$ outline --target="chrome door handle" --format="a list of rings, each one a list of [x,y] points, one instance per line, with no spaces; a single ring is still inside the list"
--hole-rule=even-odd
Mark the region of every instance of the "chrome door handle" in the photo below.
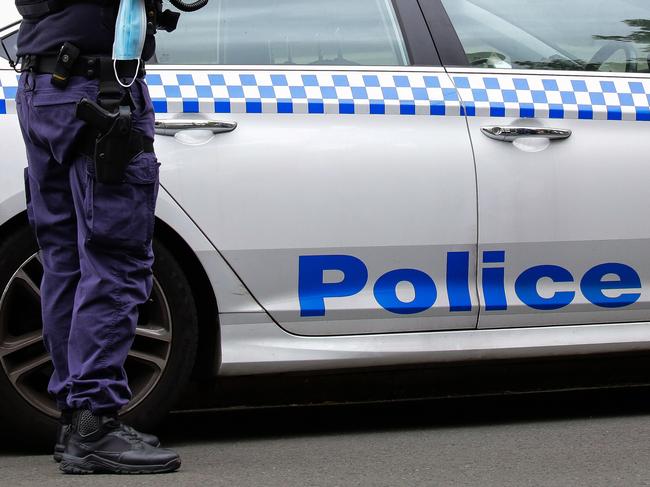
[[[567,139],[572,135],[572,131],[568,129],[563,129],[539,127],[497,126],[490,126],[480,128],[483,134],[492,139],[500,141],[511,142],[518,138],[524,137],[541,138],[545,138],[551,140],[556,140]]]
[[[155,133],[159,135],[172,136],[176,135],[178,132],[188,130],[208,130],[215,134],[231,132],[237,128],[237,122],[226,121],[181,119],[174,119],[170,120],[156,120],[155,125]]]

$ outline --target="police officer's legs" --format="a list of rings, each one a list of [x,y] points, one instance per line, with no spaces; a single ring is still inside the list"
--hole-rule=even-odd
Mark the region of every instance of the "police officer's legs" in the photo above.
[[[54,364],[54,371],[49,384],[49,391],[55,398],[60,410],[67,410],[67,398],[69,389],[68,342],[75,295],[80,275],[79,260],[76,238],[76,221],[73,202],[68,182],[68,168],[50,160],[42,149],[32,145],[30,149],[28,179],[30,188],[32,211],[32,224],[37,236],[44,273],[41,285],[41,295],[44,341]]]
[[[40,256],[44,271],[41,283],[41,293],[43,332],[44,343],[51,356],[54,368],[49,384],[48,390],[55,399],[61,415],[54,455],[55,460],[60,461],[64,446],[65,436],[71,422],[71,411],[66,403],[70,387],[68,360],[68,346],[75,295],[80,275],[79,258],[76,239],[77,228],[73,201],[68,180],[69,168],[51,160],[46,150],[32,143],[28,147],[29,165],[26,176],[26,189],[30,195],[28,207],[29,219],[40,246]]]
[[[17,95],[19,117],[26,145],[29,166],[26,181],[26,190],[30,196],[28,208],[29,218],[38,240],[44,273],[41,285],[41,294],[44,342],[51,355],[55,370],[49,384],[49,391],[55,398],[61,411],[67,409],[67,398],[69,389],[68,342],[75,294],[80,275],[79,258],[77,247],[77,226],[73,200],[69,184],[69,167],[56,161],[46,142],[38,136],[39,121],[34,119],[32,103],[35,80],[33,75],[24,74],[21,80],[21,89]]]
[[[141,154],[130,164],[128,172],[130,182],[109,187],[95,185],[91,166],[75,150],[81,124],[75,117],[75,104],[81,97],[96,94],[97,84],[81,78],[72,82],[67,90],[55,90],[49,83],[49,76],[25,74],[18,96],[18,108],[29,159],[30,214],[42,251],[45,270],[43,294],[46,343],[52,354],[56,370],[50,386],[61,408],[75,408],[61,469],[70,473],[113,472],[123,473],[173,471],[181,464],[175,453],[150,446],[158,441],[155,437],[144,436],[116,420],[117,411],[130,400],[130,395],[123,366],[132,342],[137,318],[137,306],[147,300],[151,287],[151,239],[157,185],[158,165],[153,154]],[[150,106],[139,112],[151,116]]]

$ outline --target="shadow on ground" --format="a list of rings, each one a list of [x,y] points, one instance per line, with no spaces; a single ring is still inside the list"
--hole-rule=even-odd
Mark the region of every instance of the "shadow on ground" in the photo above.
[[[649,356],[608,357],[528,364],[514,363],[476,364],[426,370],[378,371],[362,374],[325,374],[317,378],[311,376],[236,378],[199,384],[185,394],[182,406],[187,410],[169,415],[156,431],[167,445],[177,446],[263,439],[297,438],[359,432],[406,431],[421,429],[459,428],[494,424],[527,423],[602,417],[645,415],[650,413],[650,378]],[[18,438],[7,430],[8,421],[0,427],[0,455],[9,456],[49,453],[52,446],[31,444],[19,446]],[[216,404],[221,407],[193,412],[187,411],[193,407],[206,409]],[[524,392],[531,390],[537,391],[553,389],[557,392]],[[345,404],[328,404],[327,401],[349,402]],[[437,398],[430,398],[431,391],[436,391]],[[296,406],[285,406],[286,401]],[[493,391],[511,391],[506,394]]]
[[[417,400],[362,404],[304,406],[174,413],[169,416],[158,431],[168,444],[181,445],[209,442],[252,441],[265,438],[288,438],[372,431],[376,432],[430,428],[453,428],[495,424],[543,422],[595,417],[633,416],[650,413],[650,387],[629,388],[572,392],[555,392],[496,396]]]

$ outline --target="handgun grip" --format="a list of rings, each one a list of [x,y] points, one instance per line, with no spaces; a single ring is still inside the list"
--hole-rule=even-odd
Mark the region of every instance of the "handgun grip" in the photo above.
[[[77,104],[76,109],[76,117],[81,120],[87,123],[101,132],[107,132],[113,125],[119,114],[112,113],[106,110],[93,101],[83,97]]]

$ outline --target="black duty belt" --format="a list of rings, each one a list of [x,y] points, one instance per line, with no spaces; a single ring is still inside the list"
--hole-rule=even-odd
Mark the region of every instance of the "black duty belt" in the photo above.
[[[22,62],[22,71],[31,71],[37,74],[55,74],[59,60],[59,55],[28,55],[23,57]],[[103,57],[97,56],[79,56],[69,70],[70,76],[81,76],[91,79],[99,79],[101,76],[101,66],[107,64],[101,62]],[[118,75],[122,78],[131,78],[135,72],[137,61],[120,61],[117,67]],[[137,78],[144,78],[146,71],[142,61],[137,74]],[[111,68],[112,70],[112,63],[110,63]]]

